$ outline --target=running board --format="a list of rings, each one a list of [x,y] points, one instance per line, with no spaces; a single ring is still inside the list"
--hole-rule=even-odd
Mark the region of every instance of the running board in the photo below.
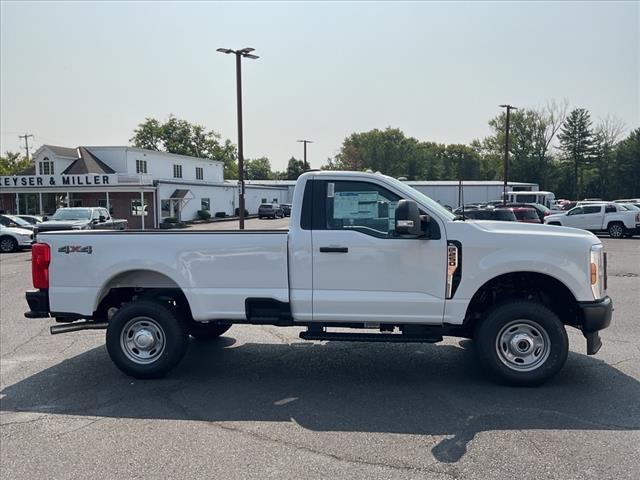
[[[387,334],[365,333],[335,332],[311,331],[307,330],[299,333],[300,338],[307,340],[345,341],[356,342],[387,342],[406,343],[410,342],[415,343],[436,343],[442,341],[442,336],[423,336],[400,334]]]

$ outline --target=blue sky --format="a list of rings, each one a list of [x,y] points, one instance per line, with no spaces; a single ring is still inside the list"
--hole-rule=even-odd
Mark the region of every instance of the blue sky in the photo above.
[[[214,130],[236,142],[235,77],[233,58],[215,52],[216,47],[254,47],[261,59],[243,63],[245,157],[269,156],[273,167],[281,170],[292,155],[302,157],[302,145],[295,142],[304,137],[314,141],[307,152],[314,168],[336,154],[344,138],[353,132],[393,126],[418,139],[448,143],[467,143],[488,134],[487,120],[499,112],[498,103],[535,108],[550,99],[568,99],[570,106],[590,109],[595,122],[608,115],[617,115],[630,129],[640,126],[640,2],[505,2],[475,3],[259,2],[254,3],[156,2],[47,2],[1,2],[1,150],[17,150],[21,144],[17,136],[26,131],[35,135],[35,147],[45,142],[67,146],[127,144],[134,127],[148,116],[164,119],[171,113]]]

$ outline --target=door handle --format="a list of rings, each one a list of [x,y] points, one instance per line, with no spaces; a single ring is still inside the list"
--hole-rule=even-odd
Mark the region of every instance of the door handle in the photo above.
[[[320,249],[319,249],[321,253],[348,253],[348,247],[320,247]]]

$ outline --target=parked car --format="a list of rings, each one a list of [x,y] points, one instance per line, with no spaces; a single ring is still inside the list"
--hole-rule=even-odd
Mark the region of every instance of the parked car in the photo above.
[[[101,229],[124,230],[127,226],[127,220],[119,220],[113,219],[106,208],[98,207],[71,207],[67,208],[59,208],[52,217],[45,217],[43,222],[36,226],[38,234],[44,232],[60,230],[82,230]]]
[[[290,217],[291,213],[291,204],[281,204],[281,206],[283,213],[285,217]]]
[[[581,206],[577,206],[571,210],[565,213],[550,215],[545,218],[545,223],[551,225],[558,225],[579,228],[595,232],[608,232],[612,238],[621,238],[625,236],[630,236],[640,233],[640,212],[625,208],[622,204],[610,203],[600,203],[598,204],[586,204]]]
[[[283,209],[276,203],[261,203],[258,210],[258,215],[259,219],[265,218],[271,218],[275,219],[279,217],[281,218],[284,217]]]
[[[606,266],[602,242],[590,232],[514,222],[462,221],[436,202],[401,181],[384,175],[359,172],[311,172],[300,175],[295,188],[291,226],[289,230],[168,233],[161,231],[122,235],[107,231],[47,232],[33,245],[32,276],[35,289],[26,293],[29,319],[55,317],[58,324],[51,327],[52,334],[89,329],[106,329],[106,350],[118,368],[132,377],[147,378],[163,376],[179,363],[189,346],[189,336],[212,339],[225,333],[235,323],[307,328],[299,333],[302,339],[318,341],[414,342],[437,343],[445,336],[472,338],[482,370],[509,384],[536,385],[557,374],[569,356],[566,328],[575,327],[586,337],[587,354],[596,354],[602,344],[598,332],[610,324],[613,306],[606,292]],[[466,368],[465,362],[451,368]]]
[[[541,224],[542,220],[540,219],[538,214],[534,208],[522,207],[515,207],[511,208],[514,213],[516,217],[519,222],[530,223],[534,223]]]
[[[465,212],[465,218],[479,220],[507,221],[511,221],[515,222],[518,221],[513,209],[509,208],[480,208],[478,209],[473,209]]]
[[[4,215],[0,215],[0,225],[7,227],[13,227],[20,228],[32,231],[34,230],[34,225],[33,225],[19,217],[12,215],[2,214]]]
[[[544,205],[536,203],[513,203],[506,206],[511,207],[518,207],[533,208],[536,212],[541,223],[543,223],[545,217],[553,213],[554,211]]]
[[[38,215],[15,215],[20,218],[21,218],[26,221],[33,225],[37,225],[43,221],[42,217]]]
[[[33,231],[16,227],[7,227],[1,224],[0,225],[0,252],[5,253],[14,252],[22,248],[31,246],[33,239]]]

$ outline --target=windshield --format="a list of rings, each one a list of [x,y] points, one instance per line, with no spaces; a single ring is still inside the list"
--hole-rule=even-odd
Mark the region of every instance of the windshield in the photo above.
[[[50,218],[53,220],[87,220],[91,219],[91,210],[87,209],[60,209]]]
[[[394,178],[386,176],[386,179],[390,181],[396,188],[406,194],[409,198],[413,197],[420,203],[435,211],[440,216],[448,220],[453,220],[457,217],[453,213],[449,211],[439,203],[415,189]]]

